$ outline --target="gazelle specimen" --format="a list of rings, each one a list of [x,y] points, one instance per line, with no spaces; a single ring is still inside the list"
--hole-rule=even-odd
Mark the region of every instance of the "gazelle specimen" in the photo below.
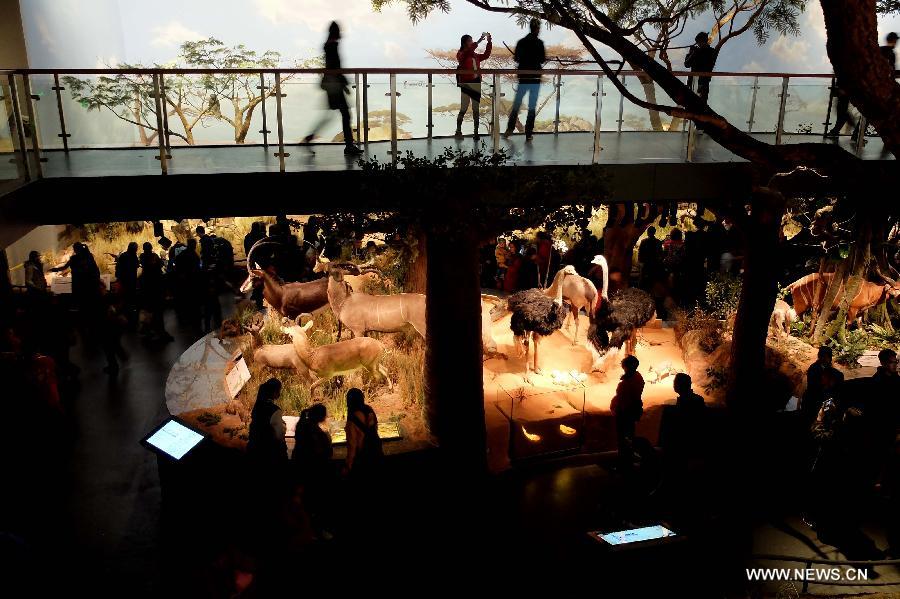
[[[555,298],[562,287],[562,298],[569,303],[569,311],[574,321],[575,331],[572,341],[572,345],[576,345],[579,331],[579,312],[583,307],[590,319],[596,309],[598,300],[600,296],[594,284],[590,280],[579,275],[573,266],[567,265],[555,274],[552,284],[544,292],[549,298]]]
[[[426,302],[424,294],[405,293],[386,295],[372,295],[358,292],[354,293],[344,279],[345,272],[358,275],[367,272],[378,272],[372,268],[360,268],[352,264],[334,264],[320,259],[314,269],[318,272],[328,272],[328,282],[327,293],[328,301],[338,322],[338,339],[340,339],[341,325],[346,326],[356,336],[364,336],[368,331],[389,332],[398,332],[410,324],[424,339],[426,334],[425,311]]]
[[[279,344],[263,344],[259,332],[261,327],[257,326],[249,329],[251,336],[251,346],[254,350],[253,355],[253,361],[258,364],[279,369],[286,369],[293,368],[305,381],[310,379],[309,370],[295,350],[293,343]]]
[[[262,279],[264,283],[263,294],[264,300],[281,315],[290,318],[294,318],[303,313],[309,313],[328,304],[327,291],[327,280],[323,278],[308,282],[296,282],[282,284],[271,275],[260,268],[253,260],[254,250],[264,245],[281,245],[264,239],[255,243],[248,252],[247,259],[248,277],[239,290],[244,294],[251,289],[254,280]]]
[[[310,346],[307,333],[313,324],[311,314],[300,315],[292,324],[282,326],[282,331],[291,337],[293,348],[315,379],[310,388],[310,394],[320,385],[335,376],[350,373],[360,368],[366,369],[371,375],[383,378],[389,388],[393,392],[393,386],[384,366],[380,363],[385,351],[381,342],[375,339],[362,336],[314,348]],[[303,316],[309,316],[309,321],[304,325],[299,325]]]

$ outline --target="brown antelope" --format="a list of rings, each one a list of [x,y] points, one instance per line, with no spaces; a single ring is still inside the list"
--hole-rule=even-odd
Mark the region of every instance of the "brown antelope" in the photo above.
[[[352,263],[332,264],[321,257],[315,268],[316,272],[328,272],[327,294],[329,303],[338,322],[338,339],[340,339],[342,325],[348,328],[354,336],[364,336],[368,331],[387,332],[398,332],[410,324],[424,339],[426,334],[425,311],[426,299],[424,294],[405,293],[386,295],[372,295],[364,293],[353,293],[352,289],[344,279],[345,271],[355,274],[378,271],[371,268],[361,269]]]
[[[334,376],[350,373],[360,368],[366,369],[371,375],[382,378],[388,385],[389,389],[393,392],[393,386],[385,368],[380,362],[386,350],[381,342],[375,339],[361,336],[356,338],[314,348],[310,346],[307,333],[313,324],[310,314],[299,316],[290,326],[282,326],[282,331],[291,337],[294,351],[315,378],[310,388],[310,393]],[[299,325],[303,316],[309,316],[310,320],[304,325]]]
[[[254,280],[262,280],[264,285],[263,292],[264,300],[277,312],[281,315],[290,318],[294,318],[303,313],[309,313],[328,304],[327,289],[327,279],[323,278],[308,282],[281,283],[268,273],[260,269],[258,265],[252,261],[252,256],[255,249],[263,245],[281,245],[264,239],[255,243],[251,248],[247,256],[248,277],[239,289],[243,294],[251,290]]]
[[[559,287],[562,286],[562,296],[569,306],[569,314],[574,321],[575,332],[571,344],[576,346],[579,328],[579,314],[581,309],[584,309],[590,318],[595,311],[599,295],[595,285],[590,280],[579,275],[573,266],[567,265],[555,274],[552,284],[544,292],[548,297],[555,298]],[[604,268],[604,273],[608,272],[608,268]]]
[[[310,380],[309,370],[304,362],[300,359],[292,343],[280,344],[263,344],[259,332],[261,327],[257,326],[249,329],[251,336],[251,346],[254,350],[253,355],[253,361],[258,364],[278,369],[295,369],[298,375],[305,380]]]
[[[814,273],[805,276],[796,281],[789,286],[795,313],[801,315],[811,308],[817,311],[822,309],[826,291],[835,273]],[[900,297],[900,283],[881,274],[884,283],[880,284],[867,281],[862,282],[857,293],[851,301],[847,311],[847,322],[850,323],[857,318],[857,314],[865,311],[890,299]],[[842,284],[830,309],[835,310],[839,308],[843,289]]]

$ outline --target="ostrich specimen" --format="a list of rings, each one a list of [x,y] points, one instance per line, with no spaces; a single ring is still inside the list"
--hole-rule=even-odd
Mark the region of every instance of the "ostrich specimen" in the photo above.
[[[281,283],[253,262],[253,252],[259,247],[266,245],[282,245],[272,241],[264,239],[255,243],[248,252],[247,259],[248,277],[239,290],[244,294],[251,289],[254,280],[262,279],[264,283],[263,294],[264,300],[283,317],[294,318],[303,313],[309,313],[328,304],[327,289],[328,284],[327,277],[308,282]]]
[[[565,319],[567,313],[563,305],[563,286],[561,281],[556,287],[556,296],[552,299],[539,289],[530,289],[518,292],[510,296],[507,303],[509,309],[512,313],[510,324],[520,355],[524,354],[526,366],[525,381],[530,382],[528,377],[531,367],[529,356],[531,340],[534,346],[533,371],[538,374],[542,373],[538,365],[538,348],[541,337],[547,336],[560,329]],[[563,278],[568,278],[569,274],[563,268]]]
[[[575,332],[571,345],[576,345],[579,329],[579,312],[583,307],[589,317],[595,312],[600,295],[595,286],[590,280],[579,275],[573,266],[568,265],[556,273],[551,285],[543,291],[549,298],[555,298],[560,288],[562,289],[562,298],[569,304],[569,311],[574,321]],[[608,268],[604,267],[604,273],[608,272]]]
[[[613,293],[609,301],[602,302],[592,318],[588,333],[588,347],[593,357],[592,371],[605,371],[608,365],[625,345],[626,353],[633,353],[638,329],[655,317],[655,304],[651,296],[645,291],[635,288],[626,288]]]

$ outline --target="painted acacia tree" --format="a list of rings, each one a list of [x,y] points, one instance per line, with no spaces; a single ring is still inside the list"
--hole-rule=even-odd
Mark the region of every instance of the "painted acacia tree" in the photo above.
[[[254,73],[230,73],[222,72],[202,75],[170,74],[164,76],[166,115],[169,120],[169,134],[189,145],[195,144],[194,129],[199,125],[207,125],[216,121],[227,123],[233,128],[233,140],[240,145],[246,141],[253,115],[260,103],[276,92],[270,81],[266,90],[259,90],[259,75]],[[155,104],[152,75],[139,73],[121,73],[111,76],[101,76],[96,79],[71,77],[63,78],[73,98],[88,110],[107,110],[118,118],[137,127],[140,141],[144,146],[154,143],[157,133]],[[139,64],[119,64],[112,68],[120,70],[137,70],[146,68],[267,69],[279,67],[281,54],[271,50],[259,53],[241,44],[231,47],[214,38],[184,42],[176,59],[170,63],[149,67]],[[292,65],[299,68],[320,66],[321,58],[300,61]],[[282,83],[292,78],[292,74],[284,74]],[[174,123],[179,123],[181,132],[173,128]]]

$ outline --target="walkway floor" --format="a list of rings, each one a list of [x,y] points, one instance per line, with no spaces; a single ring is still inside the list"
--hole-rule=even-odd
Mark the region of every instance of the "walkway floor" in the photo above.
[[[68,155],[59,150],[45,151],[44,177],[139,175],[160,174],[157,148],[124,149],[72,150]],[[279,160],[274,155],[278,146],[264,148],[260,146],[174,147],[168,171],[172,174],[243,172],[279,172]],[[605,131],[601,135],[599,164],[684,163],[687,133],[637,132],[618,133]],[[538,134],[530,144],[520,135],[501,141],[501,146],[507,150],[513,163],[525,165],[563,165],[591,164],[594,135],[588,131],[557,134]],[[296,171],[356,169],[356,159],[344,157],[341,145],[323,144],[309,148],[302,146],[287,146],[286,171]],[[412,151],[416,156],[437,156],[446,148],[469,150],[477,144],[470,137],[464,140],[449,138],[402,140],[397,143],[400,152]],[[697,137],[694,162],[706,163],[742,161],[734,155],[703,135]],[[879,138],[871,138],[865,146],[861,157],[868,160],[890,159]],[[377,157],[380,161],[390,160],[390,142],[370,142],[363,157]],[[783,143],[822,142],[821,135],[785,135]],[[0,179],[14,176],[14,165],[1,164]],[[774,144],[774,134],[756,134],[756,138]],[[846,136],[836,143],[852,152],[850,140]],[[488,151],[491,147],[490,136],[482,136],[480,141]]]

